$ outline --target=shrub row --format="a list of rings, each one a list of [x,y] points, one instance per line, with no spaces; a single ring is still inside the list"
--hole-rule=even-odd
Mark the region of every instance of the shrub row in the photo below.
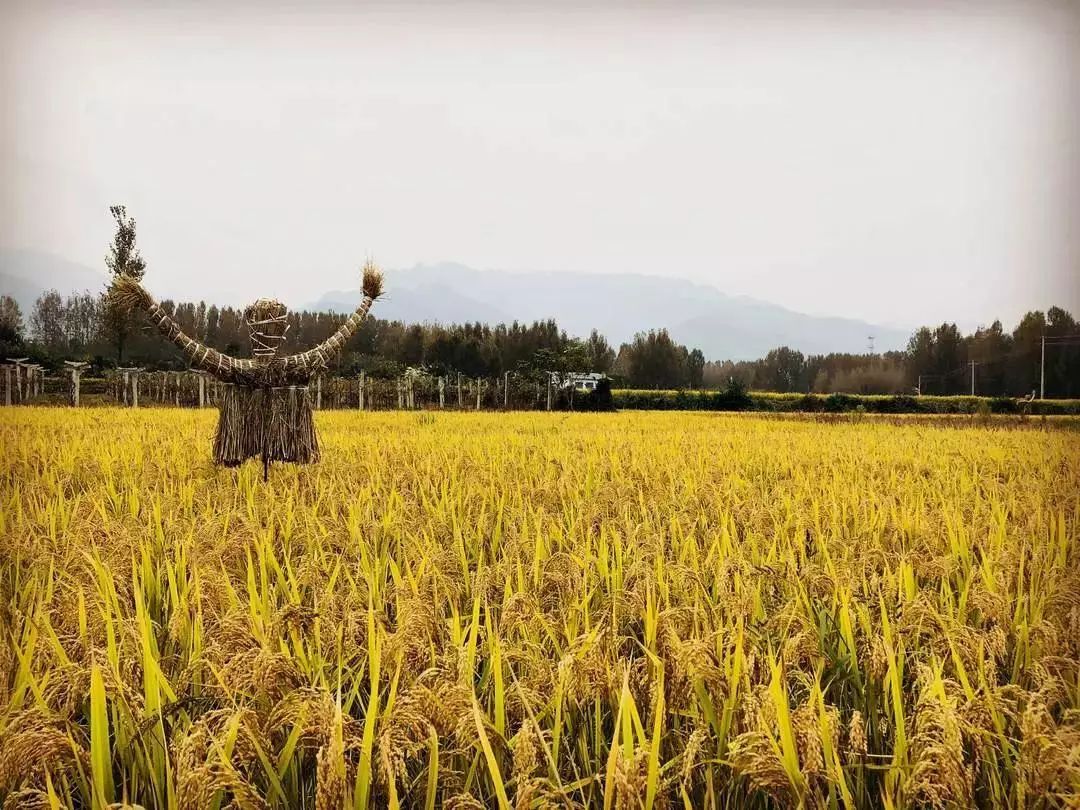
[[[1003,397],[878,395],[776,393],[732,390],[647,390],[617,389],[612,391],[613,404],[617,409],[638,410],[700,410],[833,413],[855,412],[861,408],[866,413],[896,414],[977,414],[984,403],[994,414],[1080,415],[1080,400],[1037,400],[1029,402],[1019,399]]]

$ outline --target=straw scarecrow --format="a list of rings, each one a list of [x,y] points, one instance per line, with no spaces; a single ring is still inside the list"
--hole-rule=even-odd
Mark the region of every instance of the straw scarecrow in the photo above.
[[[244,309],[244,317],[252,345],[252,359],[239,359],[221,353],[187,336],[135,278],[119,275],[109,290],[110,302],[124,311],[143,310],[162,334],[182,349],[191,365],[214,376],[225,383],[213,452],[215,463],[233,467],[250,458],[262,457],[265,478],[270,462],[313,463],[320,458],[308,389],[311,377],[323,371],[357,329],[382,291],[382,274],[370,261],[363,269],[361,303],[334,335],[318,346],[298,354],[278,356],[278,350],[288,331],[286,306],[273,299],[260,299]]]

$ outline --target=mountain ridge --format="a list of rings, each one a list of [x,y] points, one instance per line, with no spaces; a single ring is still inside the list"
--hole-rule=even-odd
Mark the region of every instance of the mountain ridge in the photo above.
[[[875,337],[875,350],[904,349],[910,331],[874,324],[859,319],[805,314],[749,296],[732,296],[701,282],[629,273],[619,274],[477,270],[456,263],[447,262],[387,272],[388,299],[379,303],[379,317],[410,322],[529,322],[553,317],[566,332],[583,337],[594,327],[616,345],[631,340],[636,332],[665,328],[678,341],[701,349],[711,359],[755,359],[782,344],[807,353],[865,352],[870,334]],[[325,309],[340,312],[351,311],[361,299],[359,291],[329,291],[305,306],[309,309]],[[428,311],[438,309],[442,317],[421,317],[422,308],[413,304],[416,300],[429,302]],[[448,288],[454,292],[454,301],[441,306],[435,291]],[[491,311],[489,317],[473,318],[470,311]]]
[[[904,348],[910,332],[853,318],[804,314],[754,297],[729,295],[706,283],[634,273],[603,273],[479,270],[454,262],[440,262],[386,271],[386,295],[375,312],[379,318],[416,323],[525,323],[553,318],[567,333],[585,338],[594,327],[615,346],[632,339],[636,332],[666,328],[675,340],[703,351],[708,359],[752,360],[783,344],[810,354],[866,351],[868,336],[874,335],[876,351]],[[55,288],[65,294],[81,290],[101,291],[107,279],[104,272],[44,252],[0,250],[0,292],[16,297],[27,321],[35,299],[45,290]],[[360,290],[331,291],[296,308],[350,312],[360,301]]]

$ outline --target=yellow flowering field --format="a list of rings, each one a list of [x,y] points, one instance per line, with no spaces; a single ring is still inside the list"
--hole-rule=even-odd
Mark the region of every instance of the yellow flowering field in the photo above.
[[[212,411],[10,408],[0,411],[0,799],[5,807],[165,808],[564,807],[1076,807],[1080,799],[1080,433],[1061,425],[1010,421],[780,418],[696,413],[318,413],[323,462],[305,467],[219,469],[211,465]]]

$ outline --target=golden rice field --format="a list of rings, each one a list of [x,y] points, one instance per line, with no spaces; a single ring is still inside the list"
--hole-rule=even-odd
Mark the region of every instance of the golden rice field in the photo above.
[[[11,408],[0,411],[0,796],[4,807],[288,808],[659,807],[1079,807],[1080,790],[1080,433],[1041,424],[787,419],[694,413],[552,414],[319,413],[324,462],[311,468],[274,467],[266,484],[256,462],[234,471],[210,465],[211,411]]]

